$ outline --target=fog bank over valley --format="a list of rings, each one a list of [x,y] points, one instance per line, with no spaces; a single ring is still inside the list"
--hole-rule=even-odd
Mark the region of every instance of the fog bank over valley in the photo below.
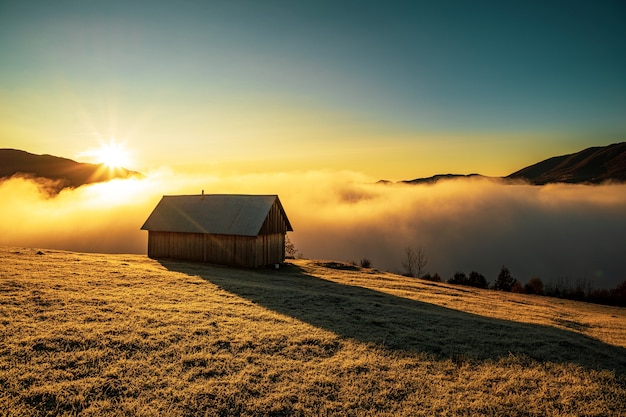
[[[50,198],[41,189],[41,184],[30,179],[16,178],[0,182],[0,245],[111,253],[146,253],[147,232],[138,230],[163,195],[213,193],[278,194],[295,231],[288,236],[303,256],[309,258],[357,262],[367,257],[375,268],[400,272],[405,247],[422,247],[428,259],[426,272],[437,273],[445,280],[458,271],[465,272],[478,271],[493,283],[502,265],[506,265],[514,277],[523,282],[532,277],[540,277],[546,284],[567,276],[573,282],[584,278],[597,288],[612,287],[626,278],[626,255],[624,247],[626,228],[626,185],[555,185],[533,186],[521,183],[512,185],[484,178],[466,178],[439,182],[433,185],[374,184],[372,179],[354,172],[320,171],[240,175],[182,174],[165,169],[149,173],[145,177],[111,181],[62,190],[56,197]]]

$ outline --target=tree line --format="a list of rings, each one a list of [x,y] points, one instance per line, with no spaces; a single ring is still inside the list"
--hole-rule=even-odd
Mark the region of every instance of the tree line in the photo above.
[[[472,271],[467,275],[463,272],[457,272],[445,282],[455,285],[461,285],[507,292],[539,295],[614,306],[626,307],[626,279],[612,289],[594,289],[591,282],[584,279],[579,280],[574,283],[568,278],[561,278],[555,283],[544,284],[540,278],[534,277],[524,284],[513,277],[510,271],[506,266],[502,266],[496,279],[492,285],[480,272]],[[436,273],[432,275],[424,271],[429,261],[422,246],[405,248],[401,262],[402,270],[401,274],[408,277],[413,277],[435,282],[442,282],[440,275]],[[286,242],[286,254],[288,258],[302,257],[301,253],[295,247],[287,235]],[[364,257],[359,263],[362,268],[371,268],[372,264],[370,259]],[[357,265],[356,261],[351,264]]]
[[[524,284],[513,277],[506,265],[502,267],[495,282],[491,285],[482,274],[473,271],[468,275],[462,272],[457,272],[446,283],[515,293],[530,294],[560,298],[622,307],[626,306],[626,279],[612,289],[599,289],[593,288],[590,282],[584,279],[573,283],[568,278],[561,278],[555,283],[544,284],[540,278],[534,277]],[[425,274],[421,279],[442,282],[438,274],[433,275]]]
[[[588,280],[583,279],[573,283],[567,278],[561,278],[556,283],[544,284],[540,278],[534,277],[524,284],[513,277],[510,271],[506,266],[502,266],[495,282],[491,285],[483,275],[476,271],[471,271],[468,276],[463,272],[457,272],[446,281],[450,284],[469,286],[478,288],[489,289],[507,292],[541,295],[607,305],[626,306],[626,279],[612,289],[595,289]],[[404,276],[415,277],[436,282],[443,282],[438,273],[432,274],[424,273],[428,260],[422,247],[413,248],[408,246],[404,252],[401,263]]]

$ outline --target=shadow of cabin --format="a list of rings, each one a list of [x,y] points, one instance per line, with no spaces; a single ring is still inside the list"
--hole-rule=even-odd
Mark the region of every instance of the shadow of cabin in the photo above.
[[[521,356],[538,362],[571,363],[594,369],[614,371],[618,375],[626,376],[626,349],[610,345],[582,334],[545,325],[523,323],[486,317],[397,296],[361,287],[337,283],[308,274],[298,266],[288,263],[281,270],[257,271],[229,270],[227,275],[220,267],[171,261],[160,261],[169,270],[201,277],[225,290],[279,313],[330,331],[340,336],[378,345],[386,349],[423,353],[443,359],[462,360],[501,360],[512,356]]]
[[[141,228],[148,231],[148,257],[162,259],[168,258],[242,267],[257,267],[281,263],[285,260],[285,237],[287,232],[293,230],[280,201],[277,195],[235,195],[215,194],[164,196]]]

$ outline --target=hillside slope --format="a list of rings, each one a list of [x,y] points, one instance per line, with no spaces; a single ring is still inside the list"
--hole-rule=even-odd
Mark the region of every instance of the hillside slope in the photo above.
[[[604,182],[626,182],[626,141],[602,147],[593,147],[585,149],[577,153],[553,157],[521,169],[505,177],[488,177],[478,174],[445,174],[435,175],[431,177],[400,181],[400,183],[413,184],[432,184],[442,181],[469,178],[477,178],[515,180],[524,180],[535,185],[543,185],[551,183],[577,183],[598,184]],[[380,184],[387,184],[391,181],[379,180]]]
[[[0,179],[7,178],[17,175],[35,178],[44,178],[54,181],[46,183],[48,191],[52,193],[57,193],[62,189],[68,187],[74,188],[90,183],[108,181],[115,178],[125,178],[135,175],[139,175],[139,173],[122,168],[110,169],[101,164],[80,163],[70,159],[49,155],[36,155],[25,151],[13,149],[0,149]]]
[[[626,142],[622,142],[603,147],[593,147],[585,149],[577,153],[553,157],[529,166],[507,176],[508,179],[524,179],[533,184],[540,185],[551,183],[591,183],[595,184],[607,181],[615,181],[622,182],[626,181]]]
[[[296,260],[277,270],[245,270],[182,262],[155,261],[139,255],[106,255],[0,247],[0,407],[8,415],[52,415],[78,413],[85,415],[364,415],[403,416],[450,415],[598,416],[626,414],[626,309],[432,283],[333,262]]]

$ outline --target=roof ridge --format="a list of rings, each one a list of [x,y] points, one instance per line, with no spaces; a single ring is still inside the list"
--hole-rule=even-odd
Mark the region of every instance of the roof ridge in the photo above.
[[[278,194],[240,194],[218,193],[213,193],[209,194],[205,193],[203,194],[190,194],[168,195],[166,194],[162,197],[180,197],[209,196],[222,196],[235,197],[239,196],[248,197],[278,197]]]
[[[257,236],[273,205],[278,201],[278,206],[287,226],[287,232],[292,230],[289,220],[277,194],[196,194],[192,195],[164,195],[144,224],[142,229],[155,231],[217,234],[251,236]]]

